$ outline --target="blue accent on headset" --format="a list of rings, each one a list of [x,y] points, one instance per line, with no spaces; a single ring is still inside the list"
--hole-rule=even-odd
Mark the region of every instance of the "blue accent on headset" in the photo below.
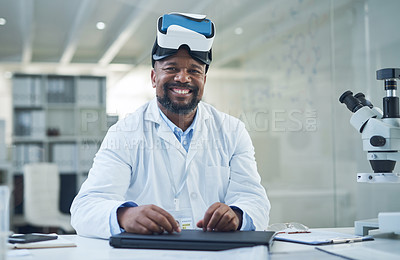
[[[201,34],[207,37],[207,38],[212,37],[214,33],[212,25],[212,22],[208,19],[193,19],[193,18],[177,14],[165,14],[162,18],[162,22],[160,28],[161,33],[166,33],[169,26],[172,25],[178,25]]]

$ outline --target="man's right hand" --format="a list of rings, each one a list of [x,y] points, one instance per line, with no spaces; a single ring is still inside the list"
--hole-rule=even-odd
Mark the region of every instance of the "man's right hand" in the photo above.
[[[119,225],[127,232],[133,233],[144,234],[162,233],[165,231],[171,233],[175,231],[180,232],[181,230],[178,224],[172,215],[163,209],[157,206],[153,205],[141,205],[143,206],[131,207],[125,207],[117,209],[117,217]]]

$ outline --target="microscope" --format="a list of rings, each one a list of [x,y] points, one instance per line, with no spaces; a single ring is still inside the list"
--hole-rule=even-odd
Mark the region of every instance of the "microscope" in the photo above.
[[[400,126],[399,99],[396,95],[397,85],[397,79],[400,79],[400,68],[387,68],[376,71],[377,80],[383,80],[386,93],[386,97],[383,98],[383,111],[366,99],[364,93],[358,93],[355,95],[350,91],[346,91],[340,96],[339,101],[345,104],[353,114],[350,120],[351,125],[361,133],[363,150],[367,152],[367,156],[374,173],[357,173],[357,182],[376,183],[400,183],[400,174],[393,172],[397,161],[400,160]],[[355,231],[356,235],[367,235],[369,230],[379,228],[380,232],[400,234],[400,212],[379,213],[378,219],[374,219],[361,221],[355,221]]]

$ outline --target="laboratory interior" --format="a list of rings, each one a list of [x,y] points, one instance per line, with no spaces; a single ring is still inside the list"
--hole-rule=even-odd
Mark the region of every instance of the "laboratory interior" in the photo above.
[[[384,155],[387,161],[396,161],[398,127],[396,111],[385,111],[397,108],[386,103],[384,98],[395,98],[396,90],[385,84],[398,78],[400,65],[399,0],[185,0],[68,0],[0,0],[0,184],[9,188],[9,229],[17,233],[33,232],[75,234],[69,223],[71,203],[87,176],[96,153],[109,127],[154,98],[155,91],[151,83],[151,51],[155,37],[157,18],[169,12],[204,14],[214,22],[216,32],[203,100],[221,111],[238,118],[244,123],[254,146],[258,172],[271,204],[269,223],[297,222],[312,228],[354,227],[355,221],[376,218],[380,212],[400,212],[400,181],[398,164],[391,170],[374,171],[370,163]],[[368,107],[345,91],[364,94],[377,110]],[[383,111],[366,119],[352,117],[361,106],[363,111]],[[374,127],[364,123],[381,121],[383,112],[394,113],[392,120]],[[47,212],[57,212],[59,220],[46,219]],[[45,168],[35,169],[36,163],[47,163]],[[371,135],[376,143],[369,145]],[[377,80],[377,71],[383,70]],[[51,172],[53,177],[44,176]]]

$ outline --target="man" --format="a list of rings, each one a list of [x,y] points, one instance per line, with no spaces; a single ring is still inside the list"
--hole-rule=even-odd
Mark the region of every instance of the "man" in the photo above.
[[[166,232],[179,232],[183,229],[201,228],[205,231],[264,230],[268,226],[270,205],[256,168],[252,143],[243,123],[228,115],[220,112],[211,106],[200,101],[203,95],[207,72],[211,59],[211,47],[215,32],[213,23],[204,16],[184,14],[170,14],[159,17],[157,37],[152,52],[153,69],[151,73],[152,86],[156,89],[156,98],[143,106],[134,113],[110,128],[96,156],[88,177],[71,206],[72,224],[79,235],[105,238],[123,231],[146,234]]]

